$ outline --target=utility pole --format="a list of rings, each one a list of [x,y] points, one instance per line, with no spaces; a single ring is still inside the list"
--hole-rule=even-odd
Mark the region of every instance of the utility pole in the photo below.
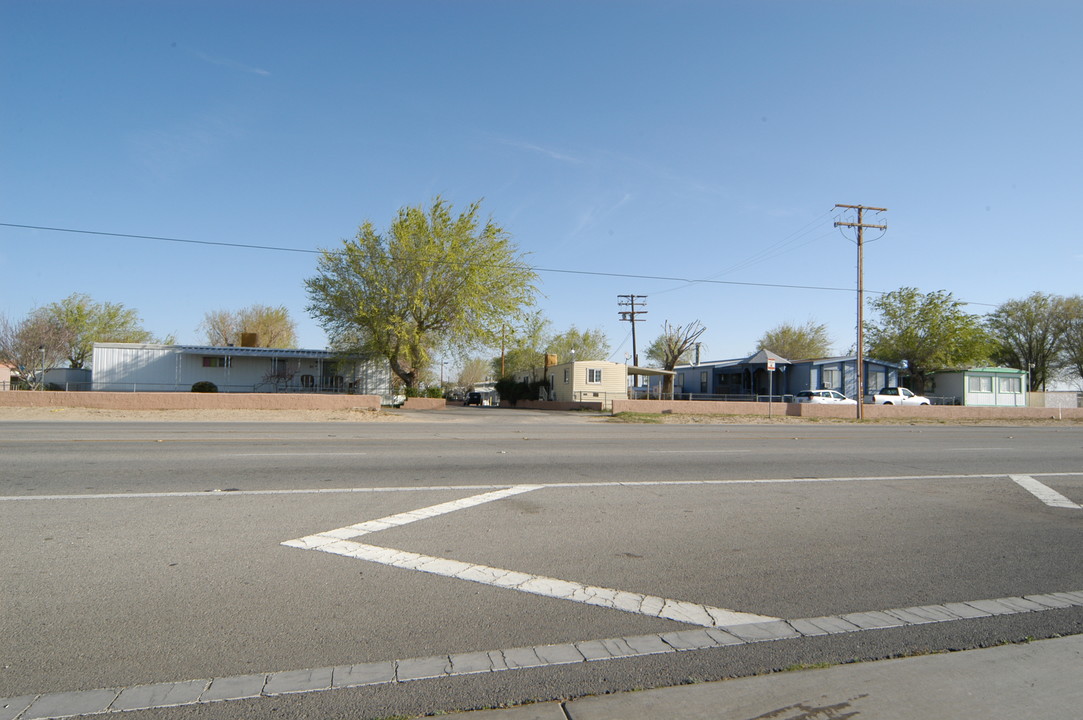
[[[619,311],[621,321],[627,321],[631,323],[632,333],[633,366],[639,367],[639,361],[636,342],[636,324],[638,315],[648,314],[646,310],[636,310],[637,298],[640,302],[640,308],[646,305],[645,301],[647,296],[631,294],[629,295],[618,295],[618,307],[627,307],[630,309],[625,311]],[[633,375],[633,386],[638,386],[638,375]]]
[[[853,227],[857,229],[857,339],[856,362],[857,402],[857,420],[863,419],[864,391],[864,374],[863,301],[863,232],[865,228],[887,230],[887,225],[864,224],[864,211],[887,212],[886,208],[855,205],[835,204],[836,208],[857,210],[857,222],[835,222],[834,227]]]

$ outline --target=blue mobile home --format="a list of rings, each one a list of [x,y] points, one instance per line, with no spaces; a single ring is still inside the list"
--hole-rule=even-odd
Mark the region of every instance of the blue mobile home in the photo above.
[[[680,365],[675,368],[674,394],[678,396],[687,395],[724,397],[728,399],[753,399],[771,394],[779,401],[805,390],[832,389],[856,399],[867,393],[875,392],[884,387],[898,385],[900,364],[868,358],[864,359],[864,392],[858,393],[856,371],[856,356],[847,356],[791,361],[769,351],[761,351],[747,358],[704,362],[694,365]],[[774,371],[768,369],[773,365]]]

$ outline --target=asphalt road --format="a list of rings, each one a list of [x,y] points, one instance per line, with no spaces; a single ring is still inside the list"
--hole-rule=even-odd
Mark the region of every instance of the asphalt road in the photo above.
[[[442,564],[460,562],[576,584],[738,613],[790,620],[1083,590],[1083,428],[823,425],[609,425],[590,415],[459,408],[392,423],[1,423],[0,436],[0,698],[324,668],[677,632],[699,627],[660,613],[631,612],[545,595],[281,543],[380,519],[396,518],[354,541]],[[371,718],[428,713],[763,673],[796,665],[878,658],[1083,632],[1083,607],[1070,607],[692,651],[139,711],[124,717]],[[1027,478],[1068,502],[1058,507],[1019,480]]]

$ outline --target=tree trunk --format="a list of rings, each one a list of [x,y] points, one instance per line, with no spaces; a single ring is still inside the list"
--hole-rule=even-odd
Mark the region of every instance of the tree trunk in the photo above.
[[[407,390],[411,390],[415,388],[419,379],[419,374],[416,368],[406,366],[401,363],[398,358],[393,356],[389,360],[390,367],[394,373],[403,383]]]

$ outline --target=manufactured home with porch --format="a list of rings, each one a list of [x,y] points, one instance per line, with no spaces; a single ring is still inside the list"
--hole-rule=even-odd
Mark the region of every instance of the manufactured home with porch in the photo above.
[[[855,399],[884,387],[897,385],[902,364],[864,358],[864,391],[859,393],[857,388],[856,355],[792,361],[764,349],[749,357],[677,366],[674,387],[674,396],[695,399],[754,400],[772,397],[777,401],[785,401],[800,391],[825,389],[835,390]],[[655,382],[651,380],[653,394]]]
[[[245,347],[193,346],[122,343],[95,343],[93,350],[92,390],[97,391],[120,392],[188,392],[196,382],[211,382],[221,392],[250,393],[298,392],[311,393],[341,393],[379,395],[390,401],[390,370],[385,361],[342,355],[331,351]]]

